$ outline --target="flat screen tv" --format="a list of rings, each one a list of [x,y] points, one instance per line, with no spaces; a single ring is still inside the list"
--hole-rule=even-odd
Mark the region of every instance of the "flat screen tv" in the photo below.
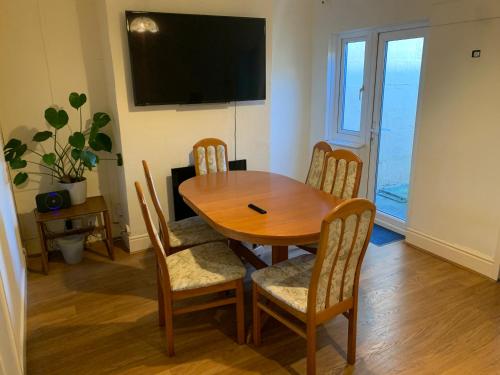
[[[174,104],[215,103],[237,101],[262,100],[266,99],[266,19],[254,18],[125,11],[131,66],[134,102],[138,106]]]

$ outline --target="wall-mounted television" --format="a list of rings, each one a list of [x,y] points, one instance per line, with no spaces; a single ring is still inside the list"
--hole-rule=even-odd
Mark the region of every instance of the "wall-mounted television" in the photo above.
[[[134,103],[138,106],[174,104],[214,103],[239,101],[262,100],[266,99],[266,19],[255,18],[126,11],[126,23],[130,56]]]

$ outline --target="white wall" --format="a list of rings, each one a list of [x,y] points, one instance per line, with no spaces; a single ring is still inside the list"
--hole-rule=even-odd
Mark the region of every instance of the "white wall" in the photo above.
[[[273,56],[272,66],[271,115],[270,150],[271,160],[270,167],[272,171],[287,175],[300,181],[305,180],[310,160],[309,150],[309,141],[311,62],[311,26],[312,9],[310,1],[298,0],[280,0],[273,2],[273,36],[272,40]]]
[[[90,112],[109,111],[105,82],[105,72],[102,55],[100,30],[96,9],[97,0],[78,1],[74,0],[49,0],[45,1],[31,0],[22,1],[6,0],[0,3],[0,44],[2,52],[0,56],[0,124],[5,141],[13,137],[28,141],[36,131],[47,130],[43,114],[47,107],[56,104],[65,108],[70,116],[70,124],[75,128],[77,121],[76,112],[69,106],[68,96],[71,91],[86,92],[89,100],[84,109],[84,119],[89,117]],[[47,175],[43,178],[31,175],[29,184],[14,190],[21,226],[22,237],[29,249],[36,252],[39,248],[39,242],[32,212],[35,206],[35,194],[59,189]],[[101,163],[98,172],[88,173],[88,196],[103,194],[109,205],[113,206],[117,192],[115,187],[116,174],[114,165]],[[40,171],[39,167],[35,166],[34,171]]]
[[[2,153],[0,160],[0,279],[0,373],[11,374],[21,374],[24,366],[24,355],[26,300],[26,267],[19,232],[13,196],[7,171],[7,167]],[[4,144],[0,133],[0,145]]]
[[[498,172],[500,128],[500,93],[500,49],[497,44],[500,39],[500,19],[481,20],[500,16],[500,2],[493,0],[468,1],[460,0],[442,2],[431,0],[420,1],[382,0],[375,3],[368,0],[345,1],[331,0],[325,5],[315,2],[313,17],[313,49],[310,146],[325,134],[325,123],[328,46],[333,34],[361,28],[388,26],[423,21],[429,23],[420,102],[421,107],[415,142],[413,175],[408,224],[407,240],[411,243],[496,279],[500,260],[500,197],[497,193],[500,177]],[[482,59],[474,60],[469,57],[473,49],[482,49]]]
[[[269,170],[271,155],[275,155],[280,162],[273,162],[273,169],[292,175],[300,175],[304,173],[300,168],[290,168],[289,162],[280,169],[280,163],[291,151],[306,147],[307,129],[299,127],[308,122],[308,77],[310,73],[308,58],[309,24],[310,20],[306,17],[303,31],[297,30],[299,14],[308,10],[308,1],[276,1],[275,3],[263,0],[249,2],[229,0],[207,1],[196,0],[186,1],[172,1],[106,0],[103,7],[104,17],[102,21],[107,34],[109,53],[106,63],[111,68],[108,72],[108,84],[114,88],[110,92],[110,102],[115,102],[116,134],[120,134],[121,145],[124,157],[124,174],[121,181],[124,192],[122,205],[128,209],[124,219],[130,228],[128,241],[132,251],[143,249],[149,245],[145,228],[136,199],[133,181],[144,182],[141,159],[148,161],[158,187],[159,197],[165,210],[172,211],[166,185],[171,168],[188,165],[192,145],[198,140],[205,137],[217,137],[226,141],[230,158],[234,157],[234,104],[221,104],[174,106],[135,107],[133,101],[124,15],[125,10],[145,10],[165,12],[261,17],[267,18],[267,100],[257,102],[240,102],[237,106],[237,157],[246,159],[250,170]],[[273,100],[279,94],[293,101],[295,109],[283,117],[274,112],[272,127],[270,117]],[[275,143],[276,136],[285,129],[288,133],[280,144]],[[283,149],[274,154],[269,150],[275,146]],[[275,30],[282,44],[278,43],[273,39]],[[278,105],[284,111],[285,104],[281,100]],[[278,89],[273,88],[275,75]],[[276,48],[278,61],[273,61]],[[293,39],[297,39],[297,46],[293,45]],[[293,80],[289,85],[286,79]],[[278,21],[274,20],[275,11]],[[288,21],[287,16],[294,17]]]

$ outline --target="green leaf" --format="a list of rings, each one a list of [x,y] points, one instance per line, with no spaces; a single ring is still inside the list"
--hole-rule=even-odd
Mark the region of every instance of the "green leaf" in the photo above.
[[[86,151],[84,151],[81,152],[80,158],[86,167],[90,169],[96,166],[98,162],[98,157],[93,152],[84,150]]]
[[[65,126],[68,122],[69,118],[67,113],[63,110],[59,110],[59,111],[54,108],[51,107],[46,109],[45,114],[45,118],[48,123],[52,126],[57,129],[60,129]]]
[[[15,158],[9,162],[10,167],[15,170],[16,169],[21,169],[26,167],[27,165],[27,161],[16,157],[17,158]]]
[[[117,158],[117,166],[123,166],[123,158],[121,153],[118,153],[116,154]]]
[[[105,126],[111,121],[110,116],[106,113],[102,112],[98,112],[94,114],[93,119],[93,124],[95,124],[100,128],[104,127]]]
[[[53,133],[50,131],[43,131],[41,132],[37,132],[33,137],[33,141],[38,142],[42,142],[52,137]]]
[[[56,157],[55,153],[47,153],[42,156],[42,159],[44,163],[50,166],[55,164],[56,158]]]
[[[69,96],[69,100],[70,104],[73,108],[78,109],[86,103],[87,99],[86,95],[84,93],[80,94],[76,93],[77,92],[72,92]]]
[[[111,152],[112,148],[112,142],[109,136],[103,133],[97,133],[93,140],[89,141],[89,144],[92,149],[96,151],[104,151]]]
[[[13,183],[17,186],[21,185],[23,183],[27,180],[28,176],[28,174],[23,172],[19,172],[14,178]]]
[[[81,150],[74,148],[76,149],[72,149],[71,154],[72,158],[76,160],[78,160],[79,159],[81,154]]]
[[[19,158],[24,155],[27,150],[27,145],[25,144],[23,144],[18,147],[17,147],[15,151],[16,153],[16,158]]]
[[[22,143],[20,140],[13,138],[11,139],[10,139],[4,147],[4,150],[10,149],[14,149],[20,146]]]
[[[94,140],[99,131],[99,126],[97,124],[93,123],[91,126],[90,132],[89,135],[89,143]]]
[[[11,139],[4,147],[4,153],[5,159],[8,163],[9,162],[16,158],[20,158],[25,153],[27,149],[27,145],[22,143],[20,140],[16,139]]]
[[[84,148],[85,144],[85,136],[80,132],[74,132],[68,139],[68,143],[72,146],[80,150]]]

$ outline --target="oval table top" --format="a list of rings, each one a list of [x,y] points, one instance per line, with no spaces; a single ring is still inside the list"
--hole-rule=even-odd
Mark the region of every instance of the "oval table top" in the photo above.
[[[189,206],[219,232],[231,239],[253,243],[271,245],[300,245],[318,242],[322,220],[341,200],[310,186],[285,176],[269,172],[255,171],[229,171],[197,176],[183,182],[179,188],[179,192]],[[251,203],[265,210],[267,214],[261,214],[247,207]]]

